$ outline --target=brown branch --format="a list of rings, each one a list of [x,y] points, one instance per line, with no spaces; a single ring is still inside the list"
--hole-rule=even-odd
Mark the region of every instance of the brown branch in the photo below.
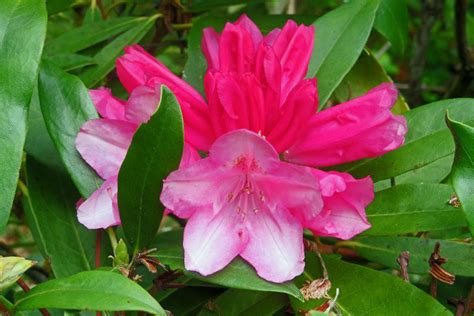
[[[410,253],[407,251],[403,251],[399,256],[397,259],[398,264],[399,262],[401,275],[405,282],[409,283],[409,279],[408,270],[409,261]]]
[[[445,96],[447,98],[462,96],[469,86],[474,77],[474,61],[470,54],[467,37],[466,22],[466,17],[468,9],[467,0],[456,0],[455,5],[455,32],[458,56],[460,64],[458,68],[458,72],[450,88],[447,92]]]
[[[410,89],[406,95],[409,102],[410,106],[416,106],[421,103],[422,81],[422,76],[425,68],[426,56],[431,36],[432,29],[436,21],[441,15],[444,8],[445,0],[422,0],[421,17],[422,23],[418,31],[415,35],[413,53],[410,63],[410,74],[409,83]]]
[[[17,280],[17,284],[22,288],[24,292],[29,292],[30,290],[29,286],[25,283],[23,279],[21,277]],[[39,308],[40,311],[43,316],[50,316],[49,312],[45,309],[43,308]]]

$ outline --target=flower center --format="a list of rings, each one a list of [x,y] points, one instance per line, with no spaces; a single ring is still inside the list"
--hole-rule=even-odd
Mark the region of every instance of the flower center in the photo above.
[[[246,220],[248,214],[256,214],[264,209],[265,197],[262,190],[260,190],[256,182],[252,180],[250,174],[244,174],[239,182],[236,184],[235,189],[228,194],[227,200],[230,204],[229,206],[234,209],[237,214],[241,217],[242,221]]]

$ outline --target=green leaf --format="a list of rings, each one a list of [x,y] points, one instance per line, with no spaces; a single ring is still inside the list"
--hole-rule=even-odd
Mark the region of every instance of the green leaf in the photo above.
[[[252,4],[264,3],[266,1],[262,0],[254,0],[250,2],[249,0],[195,0],[186,8],[191,12],[198,12],[211,10],[217,7],[244,4],[249,4],[249,2]]]
[[[84,83],[89,87],[93,86],[102,80],[110,71],[114,69],[116,59],[122,54],[125,47],[139,42],[152,27],[155,21],[160,15],[156,14],[146,19],[119,36],[104,47],[93,57],[94,60],[97,65],[91,66],[83,71],[80,76]]]
[[[69,53],[65,54],[59,54],[52,57],[46,58],[49,62],[53,62],[59,67],[66,71],[77,69],[86,66],[95,64],[94,58],[84,55]]]
[[[460,208],[453,207],[447,202],[450,200],[453,190],[451,186],[443,184],[406,184],[396,186],[376,193],[374,201],[369,205],[366,211],[368,219],[372,226],[368,231],[364,232],[365,235],[390,235],[424,231],[448,229],[458,227],[466,227],[467,223]]]
[[[402,251],[406,250],[410,252],[410,260],[408,268],[408,272],[419,273],[428,273],[429,269],[429,265],[428,261],[433,250],[437,240],[417,238],[413,237],[366,237],[353,241],[345,242],[349,247],[354,247],[359,254],[369,260],[383,264],[391,268],[399,268],[398,264],[396,260]],[[474,262],[474,244],[451,241],[439,241],[441,245],[440,250],[441,256],[447,259],[447,263],[442,265],[446,270],[456,275],[467,276],[474,276],[474,267],[471,262]]]
[[[354,264],[347,263],[336,258],[324,256],[332,286],[329,294],[333,299],[337,288],[339,293],[336,303],[342,315],[385,315],[389,316],[406,315],[438,315],[453,316],[446,308],[433,298],[415,286],[405,282],[401,278]],[[313,280],[322,277],[320,265],[314,253],[308,253],[306,257],[306,266],[305,273],[300,279],[301,284],[305,280]],[[309,310],[322,304],[322,300],[312,300],[302,303],[292,300],[293,309],[301,315],[300,310]]]
[[[341,102],[344,102],[350,99],[363,95],[373,88],[385,82],[393,82],[391,78],[386,73],[375,57],[367,50],[364,50],[354,66],[339,85],[334,92],[335,97]],[[399,94],[397,101],[391,111],[396,114],[400,114],[409,110],[408,105],[401,94]]]
[[[174,315],[187,316],[196,316],[204,305],[212,305],[213,299],[221,293],[222,293],[222,289],[218,288],[198,286],[194,287],[189,284],[185,284],[188,286],[178,289],[173,293],[160,302],[163,308],[169,311]],[[177,280],[174,282],[178,282],[181,280]],[[183,302],[187,302],[184,305]]]
[[[38,285],[17,301],[14,307],[18,310],[28,310],[42,308],[60,308],[67,309],[107,311],[142,311],[157,315],[166,315],[166,313],[147,291],[131,280],[118,273],[102,271],[87,271],[65,278],[48,281]]]
[[[146,21],[147,18],[143,17],[133,18],[135,17],[121,17],[87,24],[73,29],[46,43],[45,52],[48,55],[53,55],[69,53],[74,53],[82,50],[104,41]]]
[[[153,240],[158,230],[164,209],[159,200],[163,181],[171,171],[175,170],[179,166],[184,144],[184,136],[182,116],[180,107],[173,93],[166,87],[162,86],[160,103],[158,109],[148,122],[140,126],[134,136],[119,173],[118,180],[118,202],[124,235],[134,251],[142,250]]]
[[[308,77],[318,77],[318,85],[319,105],[324,105],[333,92],[356,62],[366,43],[374,22],[376,12],[379,4],[379,0],[354,0],[329,12],[315,22],[315,41],[313,53],[309,67]]]
[[[409,111],[404,114],[408,124],[408,132],[406,136],[404,145],[398,149],[374,159],[368,159],[338,167],[342,171],[349,172],[358,178],[370,175],[375,182],[394,177],[397,184],[427,182],[439,183],[449,174],[454,156],[454,143],[445,122],[444,117],[447,109],[452,118],[462,122],[474,122],[474,99],[454,99],[435,102]]]
[[[222,315],[224,312],[226,316],[239,316],[250,315],[269,316],[273,315],[287,304],[287,298],[284,294],[263,292],[259,292],[244,290],[231,289],[226,291],[215,299],[208,305],[203,307],[197,316]]]
[[[80,156],[75,147],[75,140],[80,128],[86,121],[98,118],[98,115],[94,107],[86,89],[81,81],[76,77],[66,73],[54,65],[43,61],[41,67],[39,85],[39,92],[41,108],[46,126],[61,159],[62,160],[74,183],[83,197],[87,197],[100,186],[102,181],[97,175],[85,162]]]
[[[27,111],[31,99],[46,31],[46,9],[43,1],[31,0],[1,0],[0,5],[0,110],[0,146],[1,150],[0,159],[0,233],[4,230],[8,220],[17,185],[26,134]]]
[[[237,258],[233,261],[224,269],[210,276],[205,277],[197,273],[186,270],[184,266],[184,256],[182,242],[182,231],[178,230],[159,234],[157,239],[153,246],[157,248],[158,252],[153,255],[163,263],[170,266],[171,269],[176,269],[183,270],[185,274],[196,279],[204,281],[209,283],[232,288],[257,291],[283,293],[288,294],[300,300],[303,299],[299,289],[291,282],[281,283],[279,284],[266,281],[258,276],[253,268],[240,258]]]
[[[44,257],[50,260],[52,269],[56,277],[65,277],[86,270],[90,270],[94,267],[95,249],[95,232],[87,229],[78,222],[76,214],[75,204],[79,198],[79,195],[70,179],[61,168],[51,168],[44,165],[29,156],[27,160],[25,171],[28,189],[28,196],[24,197],[23,204],[28,225],[39,248]]]
[[[381,0],[374,23],[374,28],[390,41],[396,52],[402,54],[406,48],[408,40],[408,8],[406,0]]]
[[[474,236],[474,128],[460,122],[451,119],[447,113],[446,121],[455,141],[455,156],[451,176],[452,183],[462,205],[462,208],[467,219],[472,236]]]

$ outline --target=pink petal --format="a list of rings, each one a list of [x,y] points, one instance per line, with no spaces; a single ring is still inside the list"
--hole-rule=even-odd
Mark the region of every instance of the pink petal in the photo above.
[[[182,168],[186,167],[197,161],[201,159],[201,158],[197,150],[187,143],[185,143],[184,146],[183,154],[181,159],[179,167]]]
[[[202,51],[207,61],[208,66],[208,70],[219,70],[219,42],[220,36],[213,28],[209,27],[203,30],[202,42],[201,43]]]
[[[240,255],[255,268],[259,276],[269,281],[276,282],[284,282],[292,279],[303,272],[304,268],[303,230],[301,224],[285,210],[280,208],[276,208],[272,210],[262,210],[258,212],[250,212],[246,223],[249,233],[247,246]]]
[[[313,175],[310,168],[287,163],[279,162],[272,169],[268,169],[265,174],[257,175],[253,175],[252,178],[256,182],[261,193],[261,197],[265,199],[265,204],[271,209],[283,207],[296,216],[305,227],[314,220],[320,212],[323,206],[323,201],[320,192],[319,182]]]
[[[314,166],[330,166],[364,158],[375,157],[397,148],[403,144],[407,128],[405,117],[393,115],[390,111],[396,100],[397,92],[392,84],[382,84],[365,95],[342,104],[328,109],[318,113],[311,119],[300,140],[295,143],[285,154],[285,158],[291,162]]]
[[[233,72],[241,74],[250,71],[253,67],[256,49],[251,33],[242,26],[227,23],[221,34],[219,46],[219,52],[220,72]]]
[[[115,176],[106,180],[99,189],[94,192],[89,198],[78,206],[77,213],[79,222],[86,226],[87,228],[92,229],[106,228],[112,226],[121,225],[117,204],[117,177]]]
[[[162,192],[160,198],[164,206],[177,216],[183,218],[188,218],[193,215],[195,211],[211,205],[215,204],[218,210],[217,202],[225,199],[228,193],[232,190],[228,187],[227,192],[222,193],[226,187],[232,186],[235,175],[229,175],[207,158],[181,168],[171,173],[164,182]]]
[[[314,26],[297,25],[294,21],[289,20],[274,41],[273,48],[280,61],[283,73],[282,84],[282,99],[284,100],[291,90],[295,86],[303,79],[307,72],[310,58],[313,50],[314,36]]]
[[[242,14],[239,18],[234,24],[240,26],[247,31],[250,35],[254,44],[254,47],[258,47],[263,38],[263,36],[259,29],[255,24],[246,14]]]
[[[83,158],[102,178],[106,179],[117,175],[120,167],[125,156],[134,134],[138,126],[136,124],[121,120],[95,119],[87,122],[82,126],[76,140],[76,147]]]
[[[266,140],[254,133],[244,129],[234,131],[230,132],[218,138],[210,149],[209,158],[211,160],[217,165],[235,166],[241,170],[249,168],[251,171],[260,170],[264,170],[274,167],[275,163],[279,163],[279,158],[277,153],[271,145]]]
[[[126,119],[133,122],[139,124],[147,122],[151,116],[156,110],[159,104],[160,100],[160,92],[159,87],[155,88],[151,88],[144,86],[139,86],[131,92],[126,108],[125,113]]]
[[[103,118],[112,119],[117,119],[124,120],[124,106],[125,102],[117,98],[113,97],[110,89],[106,88],[101,88],[93,90],[89,90],[89,94],[95,106],[97,111]]]
[[[319,170],[313,169],[314,176],[319,180],[322,192],[324,204],[323,210],[320,214],[309,227],[317,236],[330,236],[345,239],[349,239],[371,227],[367,219],[365,212],[365,207],[374,199],[374,192],[372,180],[368,177],[358,180],[346,173],[332,172],[324,172]]]
[[[292,91],[281,108],[280,113],[280,118],[278,121],[273,127],[267,138],[275,147],[278,152],[282,152],[292,145],[296,139],[300,138],[303,132],[302,126],[306,126],[316,112],[318,99],[317,96],[316,79],[302,80]]]
[[[227,208],[216,213],[209,209],[205,210],[203,209],[193,214],[186,225],[184,233],[185,264],[186,270],[196,271],[204,275],[209,275],[222,269],[234,259],[241,251],[245,245],[247,237],[239,215],[232,208]]]

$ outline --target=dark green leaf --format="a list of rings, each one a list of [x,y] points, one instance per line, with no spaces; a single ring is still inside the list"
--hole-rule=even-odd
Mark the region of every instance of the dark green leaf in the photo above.
[[[160,103],[158,109],[148,122],[142,125],[135,134],[119,173],[118,182],[118,201],[124,234],[126,239],[135,251],[140,250],[147,246],[154,237],[159,227],[163,212],[163,207],[159,200],[163,179],[167,177],[169,173],[178,168],[184,144],[183,125],[181,110],[176,98],[168,88],[162,86]]]
[[[226,291],[201,310],[198,316],[220,315],[224,314],[228,316],[239,316],[250,315],[269,316],[273,315],[287,304],[287,298],[285,295],[277,293],[258,292],[243,290],[231,289]]]
[[[37,161],[32,157],[27,157],[26,175],[28,190],[28,196],[24,198],[23,202],[26,218],[35,240],[45,258],[49,258],[55,277],[65,277],[86,270],[90,270],[94,267],[95,249],[95,234],[93,230],[88,230],[77,222],[75,204],[80,197],[69,177],[59,168],[49,168]]]
[[[263,0],[251,0],[253,1],[245,0],[194,0],[191,5],[187,7],[188,10],[192,12],[199,12],[213,9],[217,7],[234,5],[251,3],[252,4],[262,3],[265,1]]]
[[[454,138],[456,146],[455,153],[455,157],[451,177],[452,183],[462,205],[472,236],[474,236],[474,128],[465,124],[452,120],[447,114],[446,119],[447,123]]]
[[[408,123],[408,132],[405,139],[405,143],[401,148],[374,159],[367,159],[340,167],[339,170],[349,172],[357,177],[371,176],[375,182],[394,177],[397,184],[427,182],[439,183],[449,174],[454,155],[454,143],[445,122],[444,117],[447,109],[452,118],[462,122],[474,122],[474,99],[454,99],[436,102],[411,110],[404,114]]]
[[[74,53],[106,40],[131,28],[137,25],[145,22],[147,18],[141,17],[137,18],[129,17],[121,17],[87,24],[77,28],[75,28],[48,42],[45,47],[45,53],[52,55],[70,53]]]
[[[356,251],[362,256],[368,259],[385,265],[391,268],[399,268],[398,264],[396,260],[402,251],[406,250],[410,252],[410,260],[408,268],[409,272],[418,273],[428,273],[429,269],[429,265],[428,261],[437,240],[426,239],[411,237],[365,237],[355,241],[346,242],[348,246],[355,247]],[[456,275],[467,276],[474,276],[474,248],[474,244],[450,241],[439,241],[441,245],[440,250],[441,256],[447,259],[447,263],[443,265],[446,270]]]
[[[366,235],[382,235],[401,234],[415,232],[446,229],[457,227],[466,227],[467,223],[460,208],[453,207],[448,203],[451,197],[453,190],[451,186],[442,184],[406,184],[397,186],[376,193],[374,200],[367,209],[368,220],[372,224],[372,228],[365,232]]]
[[[213,298],[219,295],[224,290],[219,288],[205,287],[195,287],[187,286],[181,289],[178,289],[173,293],[160,302],[163,307],[173,313],[173,315],[188,316],[196,316],[204,305],[212,305]],[[184,305],[183,302],[187,302]]]
[[[315,41],[313,53],[309,67],[308,77],[318,77],[318,85],[319,105],[324,105],[333,92],[356,62],[366,43],[374,22],[375,16],[379,2],[378,0],[354,0],[335,9],[315,21]]]
[[[184,265],[184,256],[182,244],[182,231],[173,231],[159,234],[157,242],[152,245],[159,250],[155,255],[160,261],[174,269],[184,270],[185,274],[199,280],[214,284],[237,289],[283,293],[291,295],[302,300],[302,296],[298,288],[291,282],[281,283],[281,284],[269,282],[262,279],[257,275],[254,269],[241,259],[237,258],[224,269],[210,276],[204,277],[197,273],[185,270]]]
[[[151,28],[159,15],[154,15],[142,21],[138,24],[119,36],[99,51],[93,58],[97,65],[87,68],[80,76],[85,84],[90,87],[96,84],[106,76],[115,66],[116,59],[122,54],[125,47],[136,43],[140,41]]]
[[[66,71],[72,70],[86,66],[95,64],[94,58],[84,55],[69,53],[65,54],[59,54],[49,58],[47,60],[54,63],[61,68]]]
[[[142,311],[158,315],[166,315],[166,313],[161,307],[150,295],[147,291],[134,282],[118,273],[102,271],[89,271],[79,273],[69,277],[60,279],[52,280],[38,285],[16,302],[15,306],[17,310],[26,310],[42,308],[58,308],[84,310],[130,311],[133,310]]]
[[[1,0],[0,5],[0,106],[1,114],[0,121],[0,233],[4,229],[7,223],[15,193],[23,151],[26,134],[27,111],[31,99],[46,31],[46,9],[43,1],[31,0]]]
[[[69,8],[75,1],[73,0],[48,0],[46,2],[48,14],[51,15],[65,10]]]
[[[406,0],[380,0],[380,4],[377,13],[374,24],[375,29],[383,35],[390,41],[396,52],[403,53],[406,48],[408,40],[408,9]]]
[[[408,315],[433,315],[453,316],[450,312],[436,300],[415,286],[404,282],[401,278],[354,264],[347,263],[332,257],[324,257],[332,286],[329,295],[334,299],[336,290],[339,289],[339,295],[336,302],[342,315],[385,315],[389,316]],[[318,279],[322,276],[319,262],[313,253],[308,253],[306,259],[306,266],[305,273],[299,281]],[[300,315],[300,310],[309,310],[322,304],[322,300],[312,300],[302,303],[292,300],[293,309]]]
[[[334,94],[339,102],[344,102],[350,99],[363,95],[373,88],[384,82],[393,82],[391,78],[386,73],[375,57],[367,50],[364,50],[354,66],[346,76],[334,92]],[[392,109],[392,113],[400,114],[410,110],[402,95],[400,94],[397,101]]]
[[[75,147],[75,138],[81,127],[87,120],[98,118],[98,116],[91,101],[87,90],[78,78],[65,72],[53,65],[47,62],[43,62],[41,66],[39,85],[39,92],[41,108],[46,126],[60,157],[76,186],[83,197],[87,197],[100,186],[102,180],[95,173],[81,158]]]

